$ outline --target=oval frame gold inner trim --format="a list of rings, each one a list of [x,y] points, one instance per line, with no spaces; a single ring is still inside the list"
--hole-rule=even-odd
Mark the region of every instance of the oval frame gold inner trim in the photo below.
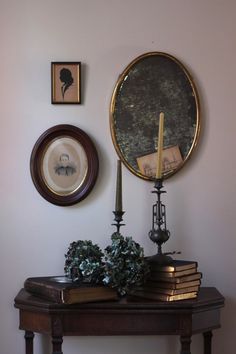
[[[110,128],[113,144],[120,159],[133,174],[143,179],[151,181],[155,179],[154,168],[156,161],[156,152],[158,141],[159,114],[163,111],[165,115],[164,132],[164,139],[163,164],[164,168],[163,179],[168,178],[180,170],[189,159],[198,142],[200,129],[200,107],[199,96],[193,80],[189,72],[181,62],[172,55],[162,52],[150,52],[141,55],[135,59],[127,66],[119,77],[113,91],[110,106]]]
[[[73,205],[85,199],[92,190],[96,182],[99,169],[99,161],[96,148],[90,137],[81,129],[75,126],[67,124],[60,124],[47,129],[37,140],[32,150],[30,160],[30,169],[32,180],[36,188],[43,198],[53,204],[61,206],[68,206]]]

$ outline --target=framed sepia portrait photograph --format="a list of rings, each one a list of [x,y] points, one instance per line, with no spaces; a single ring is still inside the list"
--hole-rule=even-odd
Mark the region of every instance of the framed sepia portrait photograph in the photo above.
[[[58,125],[49,129],[40,136],[33,149],[31,155],[30,167],[32,179],[37,190],[46,200],[54,204],[65,206],[74,204],[84,199],[91,191],[97,179],[99,165],[97,152],[92,141],[86,133],[77,127],[69,125]]]
[[[81,62],[51,62],[51,100],[52,104],[81,104]]]

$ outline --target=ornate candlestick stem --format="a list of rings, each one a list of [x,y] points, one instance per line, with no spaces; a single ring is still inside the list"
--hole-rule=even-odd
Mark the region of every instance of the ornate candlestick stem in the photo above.
[[[163,186],[163,178],[156,178],[154,186],[155,190],[151,192],[157,194],[157,202],[153,205],[152,226],[152,230],[149,231],[149,236],[152,241],[157,244],[157,254],[151,257],[150,258],[150,262],[156,262],[160,264],[167,264],[172,262],[172,258],[162,253],[162,244],[168,240],[170,236],[170,232],[166,228],[166,214],[165,205],[161,201],[161,195],[166,192],[162,190]]]

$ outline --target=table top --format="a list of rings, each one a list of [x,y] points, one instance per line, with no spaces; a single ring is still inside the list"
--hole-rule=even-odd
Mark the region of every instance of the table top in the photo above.
[[[171,302],[166,302],[134,298],[132,297],[123,297],[117,301],[108,301],[88,303],[68,305],[66,304],[60,304],[43,299],[29,293],[25,289],[21,289],[17,296],[15,298],[15,307],[19,309],[33,310],[39,312],[56,313],[54,312],[87,311],[156,311],[154,310],[163,311],[185,311],[195,312],[204,311],[204,308],[219,308],[224,306],[224,298],[216,288],[212,287],[200,287],[198,298]]]
[[[59,336],[70,335],[152,335],[172,334],[184,336],[190,336],[193,334],[206,332],[220,327],[220,311],[224,304],[224,298],[215,287],[201,287],[197,298],[172,302],[153,301],[139,298],[123,297],[117,301],[109,301],[88,303],[68,305],[51,302],[30,294],[25,289],[21,289],[15,299],[15,306],[20,312],[20,321],[19,328],[23,330],[39,333],[45,333]]]

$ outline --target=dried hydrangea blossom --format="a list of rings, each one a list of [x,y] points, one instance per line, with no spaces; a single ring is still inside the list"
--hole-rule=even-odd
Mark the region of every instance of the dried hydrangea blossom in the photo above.
[[[101,282],[103,275],[103,268],[102,259],[104,255],[98,245],[94,244],[89,240],[79,240],[71,243],[65,256],[66,260],[65,261],[64,271],[66,276],[74,281],[82,282],[97,283]]]
[[[111,239],[112,243],[108,246],[105,249],[104,274],[103,283],[117,289],[118,293],[122,296],[128,293],[133,286],[137,286],[143,284],[147,275],[149,272],[149,268],[147,262],[145,261],[143,248],[136,242],[130,237],[123,237],[120,233],[116,232],[112,234]]]

